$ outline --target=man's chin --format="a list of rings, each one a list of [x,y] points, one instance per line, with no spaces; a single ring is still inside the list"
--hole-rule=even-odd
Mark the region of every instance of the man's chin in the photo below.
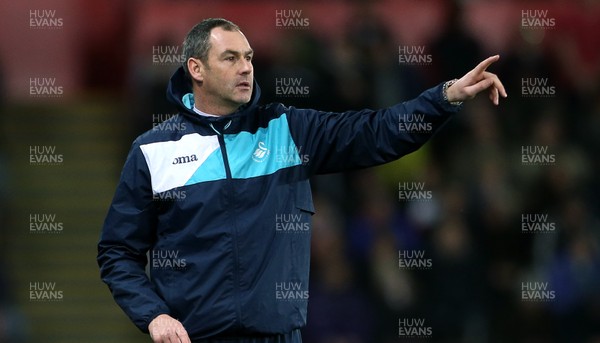
[[[236,101],[240,106],[244,105],[250,102],[251,98],[251,94],[250,96],[245,96],[239,97]]]

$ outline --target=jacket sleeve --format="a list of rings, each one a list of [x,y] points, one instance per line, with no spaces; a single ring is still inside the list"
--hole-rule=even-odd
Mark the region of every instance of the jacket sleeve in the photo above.
[[[140,330],[147,333],[150,321],[160,314],[169,312],[168,307],[155,290],[145,271],[148,250],[152,247],[155,241],[156,221],[156,213],[152,195],[149,170],[138,144],[134,142],[122,171],[116,191],[105,220],[98,246],[98,254],[97,259],[102,280],[107,284],[115,300]]]
[[[453,113],[457,112],[461,107],[449,103],[443,99],[442,92],[443,83],[420,94],[417,98],[380,110],[351,111],[340,113],[323,112],[307,109],[286,108],[291,133],[300,153],[306,158],[310,174],[322,174],[369,167],[393,161],[418,149],[446,123]]]

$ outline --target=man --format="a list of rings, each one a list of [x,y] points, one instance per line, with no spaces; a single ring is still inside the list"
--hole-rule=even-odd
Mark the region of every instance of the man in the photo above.
[[[238,26],[224,19],[206,19],[188,33],[183,44],[185,63],[173,76],[168,87],[168,97],[178,106],[180,113],[160,126],[141,135],[133,143],[105,222],[98,247],[98,260],[102,278],[108,285],[116,301],[142,331],[149,332],[153,342],[301,342],[299,331],[306,323],[310,245],[310,217],[314,213],[309,182],[311,175],[368,167],[392,161],[417,149],[460,108],[460,103],[487,89],[494,104],[507,95],[498,77],[485,71],[499,56],[489,57],[460,79],[442,84],[424,92],[416,99],[377,111],[370,110],[329,113],[274,104],[258,106],[260,91],[253,77],[253,51]],[[412,114],[425,114],[433,129],[430,133],[400,132],[398,119]],[[148,253],[151,259],[149,275],[145,271]]]

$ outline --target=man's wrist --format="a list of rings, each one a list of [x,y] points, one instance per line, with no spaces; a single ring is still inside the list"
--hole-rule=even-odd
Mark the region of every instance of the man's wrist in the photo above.
[[[167,316],[171,316],[168,313],[164,312],[160,312],[152,316],[150,320],[147,325],[147,329],[150,330],[150,325],[158,318],[165,315]]]
[[[443,84],[442,91],[443,99],[450,104],[456,106],[460,106],[464,102],[460,101],[451,101],[453,100],[448,97],[448,89],[459,79],[455,79],[447,81]]]

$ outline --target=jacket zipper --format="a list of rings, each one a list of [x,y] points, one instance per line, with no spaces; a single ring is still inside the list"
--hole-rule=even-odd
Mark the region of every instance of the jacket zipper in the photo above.
[[[242,328],[241,317],[241,310],[239,286],[240,282],[239,269],[240,264],[239,259],[238,235],[235,215],[231,215],[233,226],[232,225],[234,259],[234,293],[237,318],[237,324],[238,328]],[[228,207],[235,212],[235,206],[233,206],[235,201],[235,196],[233,196],[234,188],[233,188],[231,171],[227,154],[227,150],[223,135],[219,132],[215,130],[218,134],[218,140],[220,145],[226,173],[226,177],[228,182],[227,194],[226,195],[228,199]]]

